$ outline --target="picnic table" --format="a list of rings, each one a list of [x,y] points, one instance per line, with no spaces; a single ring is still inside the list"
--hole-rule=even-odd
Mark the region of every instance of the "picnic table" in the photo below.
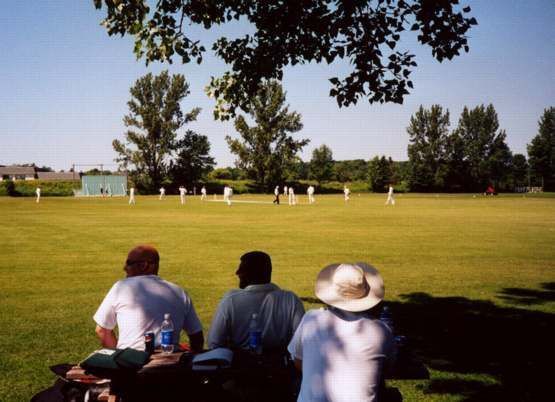
[[[293,380],[293,367],[288,365],[283,354],[266,354],[262,356],[254,356],[245,351],[238,350],[234,352],[232,366],[203,371],[192,370],[192,359],[194,355],[190,352],[178,351],[171,354],[154,353],[148,363],[141,369],[136,372],[124,371],[108,375],[110,381],[97,400],[114,402],[119,400],[130,401],[161,400],[165,401],[182,400],[198,402],[213,401],[258,400],[255,396],[245,396],[244,392],[268,392],[268,387],[273,389],[274,395],[264,396],[264,400],[286,402],[296,395]],[[67,380],[79,382],[100,382],[106,379],[97,377],[78,366],[74,366],[64,375]]]
[[[292,368],[284,359],[283,353],[269,354],[262,356],[254,356],[245,351],[234,351],[233,363],[231,367],[207,371],[196,371],[192,369],[192,353],[185,351],[177,351],[171,354],[154,353],[148,363],[136,372],[127,372],[115,373],[108,378],[100,378],[78,366],[66,367],[64,373],[57,373],[67,382],[66,386],[73,385],[83,392],[88,388],[90,399],[108,402],[158,400],[162,401],[183,400],[195,402],[230,401],[277,401],[281,402],[294,401],[299,381]],[[386,379],[429,379],[429,372],[422,362],[407,347],[399,350],[394,368],[386,375]]]

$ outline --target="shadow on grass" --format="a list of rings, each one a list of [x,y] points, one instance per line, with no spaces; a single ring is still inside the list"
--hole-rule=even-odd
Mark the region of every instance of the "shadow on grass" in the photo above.
[[[424,394],[453,394],[462,396],[464,401],[537,401],[548,400],[552,392],[555,332],[555,315],[522,309],[499,307],[491,302],[460,297],[434,297],[424,292],[401,295],[403,302],[389,302],[394,316],[397,333],[408,336],[409,346],[424,362],[428,367],[439,371],[490,376],[497,380],[497,385],[486,379],[482,382],[478,380],[438,379],[431,380],[423,389]]]
[[[537,305],[555,301],[555,283],[551,282],[541,284],[542,290],[533,289],[513,288],[504,288],[498,297],[508,303],[520,305]]]

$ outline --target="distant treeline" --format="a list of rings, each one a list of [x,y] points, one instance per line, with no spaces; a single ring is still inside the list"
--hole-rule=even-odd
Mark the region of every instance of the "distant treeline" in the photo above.
[[[422,107],[411,117],[407,129],[409,135],[408,161],[395,161],[384,155],[371,158],[339,161],[334,160],[332,150],[326,144],[314,149],[310,161],[303,161],[296,155],[302,146],[298,144],[279,158],[272,151],[271,143],[260,142],[265,137],[262,124],[243,135],[253,143],[263,144],[246,151],[245,145],[229,139],[230,149],[238,155],[237,167],[214,168],[214,159],[209,155],[210,145],[207,137],[190,131],[178,142],[177,155],[165,165],[161,164],[154,175],[140,163],[129,171],[130,186],[134,186],[140,194],[157,193],[160,186],[164,186],[169,193],[175,193],[180,185],[185,185],[189,191],[206,186],[209,193],[221,193],[224,184],[231,184],[235,193],[272,192],[275,185],[293,185],[297,192],[304,192],[309,184],[315,185],[317,193],[341,192],[344,184],[348,183],[352,191],[384,192],[391,183],[397,192],[483,192],[490,185],[497,191],[512,191],[525,187],[541,187],[546,191],[555,191],[555,107],[550,107],[540,116],[538,132],[527,147],[528,156],[512,152],[507,144],[505,131],[499,128],[498,117],[493,105],[464,108],[456,127],[451,131],[449,111],[436,104],[429,109]],[[0,194],[33,195],[37,181],[11,183],[0,183]],[[71,195],[77,183],[45,182],[41,184],[43,195]],[[84,174],[111,174],[93,169]],[[142,159],[148,159],[149,153],[145,150]]]
[[[52,181],[30,180],[19,180],[13,181],[9,180],[0,181],[0,196],[35,196],[36,187],[41,187],[41,196],[73,196],[74,194],[73,190],[81,188],[81,184],[80,180],[70,181]]]
[[[524,154],[513,153],[507,144],[505,131],[499,129],[498,117],[493,105],[482,105],[472,109],[464,108],[456,128],[450,132],[450,113],[439,105],[434,105],[429,109],[422,107],[411,117],[407,131],[409,135],[408,161],[395,161],[386,156],[376,156],[369,160],[360,159],[341,161],[334,161],[332,150],[325,144],[314,150],[310,161],[306,162],[298,158],[287,165],[284,172],[284,183],[312,180],[324,188],[324,184],[330,182],[348,183],[353,182],[366,182],[368,191],[384,192],[391,183],[398,192],[483,192],[490,184],[498,191],[511,191],[526,186],[543,187],[545,191],[555,191],[555,107],[547,108],[540,118],[538,133],[528,145],[528,160]],[[219,168],[211,171],[206,178],[210,180],[244,180],[250,178],[248,172],[238,168]]]

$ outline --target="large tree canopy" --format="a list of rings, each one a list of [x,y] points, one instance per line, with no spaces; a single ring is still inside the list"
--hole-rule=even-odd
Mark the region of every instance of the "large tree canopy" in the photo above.
[[[486,107],[482,105],[469,109],[465,106],[459,120],[458,126],[452,135],[460,137],[463,145],[463,160],[467,169],[467,188],[474,190],[483,191],[489,183],[497,185],[510,173],[510,167],[512,156],[511,152],[506,142],[506,134],[504,130],[499,130],[499,122],[495,107],[491,104]]]
[[[532,173],[547,190],[555,189],[555,107],[550,107],[544,111],[539,122],[539,127],[538,134],[532,140],[528,147],[529,162]]]
[[[334,163],[332,150],[326,145],[324,144],[319,147],[314,149],[312,153],[312,158],[310,162],[309,173],[309,178],[317,180],[319,182],[330,180],[332,178],[333,172]]]
[[[202,178],[212,171],[216,163],[214,158],[210,156],[210,143],[207,136],[196,133],[188,129],[183,138],[176,142],[176,159],[172,162],[169,170],[171,179],[174,183],[194,185],[200,182]]]
[[[302,0],[288,1],[266,0],[160,0],[156,2],[144,0],[92,0],[99,10],[104,5],[107,13],[103,23],[109,35],[132,35],[135,40],[134,52],[138,58],[144,58],[146,62],[180,59],[182,63],[201,62],[206,48],[201,38],[194,38],[187,30],[190,25],[197,25],[208,29],[236,20],[249,21],[253,32],[237,38],[221,37],[211,44],[212,50],[232,68],[221,77],[212,79],[208,93],[217,99],[215,118],[228,119],[233,116],[237,107],[245,109],[263,81],[270,79],[282,80],[284,66],[324,61],[330,64],[341,59],[346,59],[353,70],[344,77],[331,77],[330,96],[335,97],[339,106],[350,106],[365,97],[369,102],[391,102],[400,103],[413,85],[410,79],[411,69],[416,66],[413,54],[400,46],[401,34],[406,31],[413,31],[422,45],[430,46],[432,55],[438,60],[450,59],[469,49],[466,35],[472,25],[477,24],[475,18],[468,16],[471,7],[457,7],[459,0]]]
[[[186,113],[182,112],[180,103],[189,93],[189,87],[184,76],[179,74],[171,76],[164,70],[160,75],[154,76],[150,73],[138,79],[130,89],[131,97],[128,103],[129,114],[124,117],[124,123],[129,129],[125,135],[125,142],[115,139],[112,146],[119,156],[115,160],[120,163],[123,168],[129,170],[132,178],[137,185],[149,192],[156,191],[167,177],[175,152],[181,152],[174,168],[178,168],[188,150],[180,150],[189,145],[185,139],[191,138],[192,132],[188,133],[184,140],[178,140],[178,130],[188,123],[195,120],[200,111],[197,107]],[[204,144],[203,150],[207,154],[209,147]]]
[[[249,177],[253,179],[260,189],[267,190],[282,182],[286,171],[295,160],[296,155],[309,141],[305,139],[296,140],[289,134],[302,130],[301,116],[295,112],[289,112],[288,106],[285,105],[285,94],[279,82],[266,82],[251,101],[249,108],[251,117],[255,125],[249,126],[245,118],[240,114],[235,121],[235,127],[241,138],[237,140],[227,135],[226,139],[232,153],[238,156],[237,165],[248,173]]]
[[[433,105],[430,110],[426,110],[422,105],[417,112],[411,117],[410,124],[407,130],[410,140],[408,147],[408,153],[411,166],[410,183],[411,188],[420,191],[429,191],[436,190],[443,187],[446,173],[445,165],[446,161],[446,146],[449,133],[449,112],[444,110],[440,105]]]

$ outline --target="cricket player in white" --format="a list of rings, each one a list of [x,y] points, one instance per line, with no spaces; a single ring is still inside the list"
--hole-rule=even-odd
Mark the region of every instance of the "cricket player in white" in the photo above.
[[[129,199],[129,205],[134,204],[135,204],[135,191],[134,187],[132,187],[130,188]]]
[[[307,192],[309,204],[311,204],[315,202],[314,196],[314,192],[315,190],[313,186],[312,185],[308,187]]]
[[[207,192],[205,187],[203,186],[201,189],[201,201],[203,201],[207,198],[206,197]]]
[[[289,187],[288,192],[288,204],[290,205],[294,205],[296,204],[296,200],[294,191],[293,187]]]
[[[345,184],[344,189],[344,200],[345,202],[349,201],[350,197],[349,198],[350,192],[350,190]]]
[[[283,192],[284,197],[287,197],[288,195],[288,188],[289,187],[285,186],[283,187],[284,191],[284,194]]]
[[[233,190],[229,185],[227,188],[227,205],[230,206],[231,206],[231,199],[233,195]]]
[[[228,194],[229,194],[228,190],[228,186],[226,185],[225,184],[223,191],[223,198],[224,202],[228,202]]]
[[[41,190],[40,187],[37,187],[36,190],[36,203],[39,203],[40,201]]]
[[[159,189],[160,193],[159,200],[162,200],[164,198],[165,194],[165,189],[166,188],[162,187]]]
[[[186,188],[182,186],[179,187],[180,197],[180,201],[182,205],[185,203]]]
[[[274,193],[275,197],[273,201],[273,204],[275,204],[279,205],[280,202],[279,197],[280,193],[279,190],[279,186],[276,186],[274,190]]]
[[[394,193],[394,189],[392,185],[389,185],[388,196],[385,205],[392,204],[390,205],[395,205],[395,200],[393,195]]]

